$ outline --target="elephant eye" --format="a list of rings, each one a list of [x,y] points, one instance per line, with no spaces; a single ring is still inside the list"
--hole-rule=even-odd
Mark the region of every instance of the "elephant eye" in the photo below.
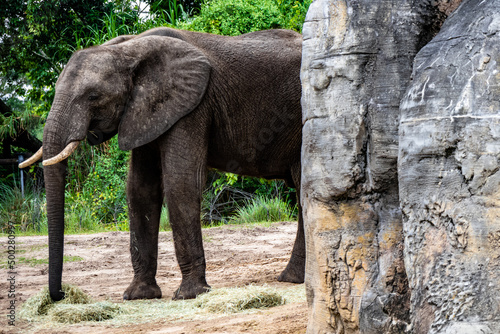
[[[90,101],[94,101],[98,99],[99,97],[99,95],[94,93],[92,95],[91,93],[88,97],[89,102]]]

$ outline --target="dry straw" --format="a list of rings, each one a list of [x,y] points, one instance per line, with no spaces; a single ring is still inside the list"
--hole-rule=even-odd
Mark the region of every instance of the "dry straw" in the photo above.
[[[273,307],[283,305],[286,303],[283,293],[274,288],[251,285],[241,288],[223,288],[212,291],[197,298],[194,305],[207,311],[213,313],[234,313],[252,309],[260,309]]]
[[[246,313],[281,305],[288,303],[297,303],[305,301],[305,293],[303,285],[284,289],[279,289],[266,286],[251,285],[237,288],[220,288],[201,295],[194,300],[179,301],[163,300],[147,300],[129,301],[118,304],[107,302],[96,302],[77,287],[64,284],[63,289],[67,298],[55,303],[50,298],[48,288],[44,288],[41,292],[27,300],[22,306],[21,317],[32,322],[36,322],[40,326],[52,326],[58,323],[98,322],[108,319],[106,323],[115,326],[124,326],[129,323],[137,323],[153,321],[160,319],[171,321],[198,319],[208,319],[226,314],[240,312]]]
[[[58,302],[54,302],[51,297],[47,286],[41,292],[30,298],[23,304],[20,314],[20,317],[29,321],[34,321],[39,319],[39,317],[48,315],[52,321],[72,323],[83,321],[99,321],[109,319],[119,312],[119,307],[111,303],[94,303],[91,297],[86,294],[78,287],[66,284],[62,284],[62,289],[65,294],[65,298]]]
[[[63,323],[68,323],[72,324],[84,321],[101,321],[111,319],[117,314],[121,312],[120,307],[113,303],[107,302],[96,302],[98,303],[86,304],[60,304],[55,306],[49,310],[48,315],[51,321]]]

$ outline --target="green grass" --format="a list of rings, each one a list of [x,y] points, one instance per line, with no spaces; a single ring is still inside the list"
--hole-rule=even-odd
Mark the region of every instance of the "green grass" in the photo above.
[[[28,266],[34,267],[40,265],[48,265],[49,261],[47,257],[47,259],[42,259],[30,257],[17,257],[16,260],[16,266],[21,264],[30,265]],[[78,256],[72,256],[64,255],[63,257],[63,261],[64,263],[75,262],[83,261],[84,259],[82,257]],[[7,268],[7,261],[3,261],[0,265],[0,268]],[[27,252],[24,250],[16,250],[16,254]]]
[[[202,226],[206,228],[223,226],[227,224],[253,224],[257,223],[265,226],[269,226],[273,222],[296,220],[297,210],[285,202],[277,198],[268,198],[264,196],[258,196],[245,201],[244,205],[237,207],[235,214],[219,221],[212,221],[210,224]],[[75,207],[68,208],[67,205],[65,216],[65,234],[84,234],[114,231],[129,231],[128,219],[115,223],[104,224],[91,215],[90,210],[82,206],[81,208]],[[15,222],[16,230],[16,236],[48,235],[45,207],[45,199],[42,200],[42,211],[36,214],[43,217],[35,223],[30,223],[26,217],[33,216],[32,209],[27,207],[22,215],[16,215],[17,211],[14,210],[15,213],[9,213],[9,217],[16,217],[19,219]],[[171,231],[171,227],[169,222],[168,209],[164,206],[162,210],[160,221],[160,231]],[[7,236],[5,228],[1,236]],[[0,215],[6,216],[3,210]],[[35,225],[40,227],[37,229],[33,228]],[[19,210],[25,210],[21,207]]]
[[[296,210],[289,205],[278,198],[270,198],[259,196],[247,202],[246,205],[239,208],[235,216],[231,218],[231,223],[238,224],[242,224],[266,222],[274,222],[296,220]]]
[[[1,232],[4,233],[8,230],[8,222],[13,222],[18,228],[18,230],[23,231],[32,230],[36,232],[46,232],[46,218],[45,199],[43,193],[40,191],[28,189],[26,188],[24,198],[20,188],[16,187],[11,187],[6,184],[0,184],[0,222]]]
[[[238,200],[233,193],[229,199],[219,199],[220,192],[214,197],[215,191],[205,191],[205,193],[201,220],[205,222],[203,227],[216,227],[228,224],[253,224],[257,223],[268,225],[273,222],[296,220],[297,208],[271,195],[261,195],[253,196],[248,192]],[[0,187],[3,192],[0,198],[0,215],[3,223],[1,236],[6,236],[7,222],[12,221],[16,227],[16,236],[48,235],[47,225],[46,202],[43,192],[33,193],[27,192],[23,198],[18,188],[9,188],[2,185]],[[101,212],[107,216],[106,210],[99,206],[102,202],[97,202],[89,195],[82,195],[71,193],[67,190],[66,195],[65,222],[65,234],[84,234],[114,231],[129,231],[129,224],[126,212],[118,216],[119,220],[106,223],[94,213]],[[217,207],[220,203],[228,206],[224,214],[218,213],[223,219],[211,220],[209,224],[206,223],[207,211]],[[164,206],[161,213],[160,224],[160,231],[172,231],[169,221],[168,208]],[[112,200],[106,200],[110,207],[122,207],[126,204],[113,204]],[[120,197],[114,201],[120,203],[124,199]],[[241,190],[236,189],[234,194],[240,194]]]
[[[25,264],[34,267],[38,265],[46,265],[50,262],[49,261],[48,259],[41,259],[29,257],[20,257],[16,258],[16,265]],[[77,262],[85,260],[81,257],[77,256],[70,256],[64,255],[63,257],[63,261],[64,263],[73,262]],[[5,260],[4,262],[0,264],[1,269],[2,268],[7,268],[7,263]],[[24,252],[21,250],[16,250],[16,254],[27,252],[24,249]]]
[[[63,257],[63,261],[64,263],[73,262],[79,262],[85,260],[81,257],[79,256],[70,256],[64,255]]]
[[[18,266],[20,264],[26,264],[32,267],[39,265],[48,264],[48,259],[43,259],[31,258],[22,257],[18,258],[17,262]]]

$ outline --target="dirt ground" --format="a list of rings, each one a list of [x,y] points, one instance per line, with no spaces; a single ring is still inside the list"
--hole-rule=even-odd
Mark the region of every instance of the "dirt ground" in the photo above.
[[[286,265],[292,248],[296,230],[296,222],[275,223],[271,227],[253,226],[226,226],[202,230],[207,263],[207,281],[213,288],[226,287],[238,287],[250,284],[263,284],[285,288],[295,285],[277,282],[276,278]],[[64,263],[63,282],[76,285],[97,300],[109,300],[122,304],[122,294],[132,280],[133,274],[128,247],[129,243],[129,232],[109,232],[85,235],[68,235],[65,239],[65,254],[78,261]],[[305,301],[264,310],[251,314],[234,314],[215,319],[170,322],[164,320],[122,327],[110,326],[73,325],[54,329],[37,331],[37,333],[184,333],[267,333],[272,334],[305,333],[307,320],[307,305]],[[21,304],[28,298],[39,292],[47,283],[48,277],[46,260],[48,256],[47,237],[16,237],[16,258],[19,263],[16,272],[16,311],[18,315]],[[171,299],[173,292],[180,285],[181,276],[175,258],[171,232],[161,232],[159,240],[159,260],[157,281],[162,290],[164,299]],[[0,271],[2,275],[0,282],[0,333],[18,333],[33,332],[33,325],[16,318],[15,327],[7,325],[7,309],[10,300],[7,295],[9,289],[8,270],[4,266]],[[42,259],[41,264],[29,259]],[[5,265],[5,256],[0,261]]]

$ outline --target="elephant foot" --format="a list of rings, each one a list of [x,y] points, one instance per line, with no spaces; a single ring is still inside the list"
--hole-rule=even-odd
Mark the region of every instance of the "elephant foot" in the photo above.
[[[297,284],[304,283],[305,269],[305,258],[301,261],[290,261],[285,269],[278,277],[278,281],[283,282],[295,283]]]
[[[175,300],[194,299],[198,295],[210,291],[211,287],[206,283],[199,283],[185,282],[184,279],[179,288],[176,290],[172,299]]]
[[[147,299],[153,299],[162,297],[162,293],[160,287],[156,283],[150,284],[134,280],[129,286],[126,290],[123,295],[123,300]]]

